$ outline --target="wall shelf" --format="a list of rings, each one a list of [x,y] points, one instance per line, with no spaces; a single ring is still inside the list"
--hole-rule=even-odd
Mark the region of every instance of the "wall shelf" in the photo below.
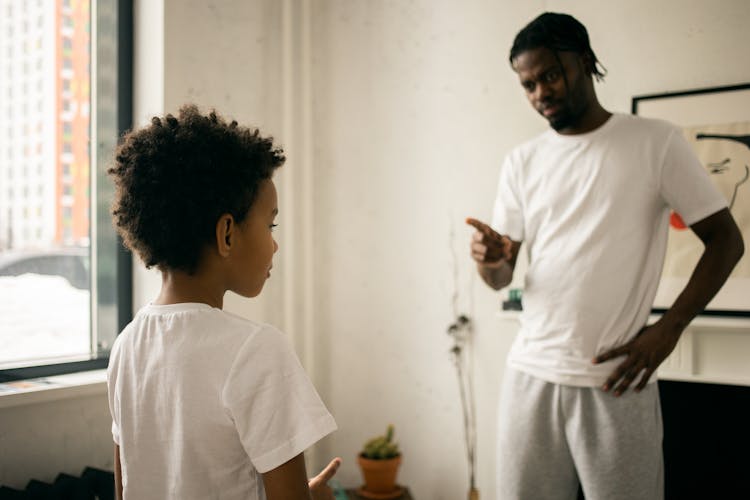
[[[717,316],[698,316],[690,324],[682,335],[675,349],[659,368],[658,377],[664,380],[750,386],[750,365],[747,361],[750,351],[750,318],[723,317]],[[498,311],[497,318],[504,321],[520,322],[520,311]],[[649,315],[649,325],[659,319],[661,315]]]

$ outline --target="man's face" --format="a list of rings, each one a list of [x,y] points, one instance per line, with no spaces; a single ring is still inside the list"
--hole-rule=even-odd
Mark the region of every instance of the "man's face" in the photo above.
[[[578,54],[571,52],[559,52],[557,59],[554,52],[546,48],[537,48],[522,52],[513,61],[513,69],[517,72],[521,84],[531,105],[548,120],[552,128],[561,133],[576,133],[576,129],[589,107],[591,98],[588,87],[590,77],[585,73],[582,59]]]

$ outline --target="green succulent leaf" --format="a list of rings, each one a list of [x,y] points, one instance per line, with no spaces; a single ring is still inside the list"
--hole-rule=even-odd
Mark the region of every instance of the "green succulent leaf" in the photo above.
[[[397,457],[400,453],[397,443],[393,442],[394,433],[395,433],[394,427],[392,424],[387,427],[385,435],[374,437],[365,442],[362,453],[363,456],[370,459],[388,459]]]

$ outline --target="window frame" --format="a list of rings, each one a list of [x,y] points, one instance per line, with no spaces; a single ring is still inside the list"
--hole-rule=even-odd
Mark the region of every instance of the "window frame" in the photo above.
[[[117,54],[116,115],[117,141],[132,127],[133,78],[133,0],[112,0],[115,5],[117,33],[115,42]],[[4,369],[0,370],[0,383],[26,379],[38,378],[107,368],[109,360],[109,351],[97,352],[92,348],[91,359],[50,364],[44,364]],[[123,329],[132,318],[132,256],[122,243],[118,234],[117,239],[115,260],[116,284],[116,329],[115,336]],[[90,274],[92,336],[96,326],[93,325],[95,319],[94,308],[98,307],[98,298],[94,292],[94,281],[99,279],[97,267],[97,274]],[[92,151],[90,156],[98,159],[90,172],[91,179],[100,178],[101,171],[109,162]],[[92,230],[100,214],[100,208],[91,202],[90,209]],[[99,242],[97,241],[89,247],[91,262]],[[91,28],[98,27],[98,19],[96,23],[90,23]],[[97,146],[92,139],[90,149]],[[91,113],[96,113],[96,109],[92,109]],[[98,0],[91,0],[92,4]]]

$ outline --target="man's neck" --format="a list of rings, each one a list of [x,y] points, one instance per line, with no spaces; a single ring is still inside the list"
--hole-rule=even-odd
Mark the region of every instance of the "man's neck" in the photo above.
[[[563,135],[576,135],[588,133],[601,127],[612,115],[612,113],[603,108],[596,100],[589,109],[581,117],[576,124],[557,131],[559,133]]]

